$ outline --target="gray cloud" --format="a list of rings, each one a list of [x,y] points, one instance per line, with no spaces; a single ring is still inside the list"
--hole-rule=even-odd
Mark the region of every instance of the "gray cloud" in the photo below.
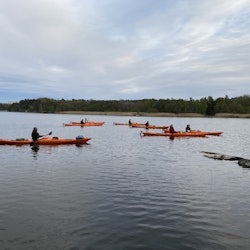
[[[250,74],[249,70],[250,46],[250,2],[246,0],[220,0],[200,1],[192,0],[160,1],[146,0],[142,1],[120,0],[107,0],[103,1],[91,0],[78,1],[74,0],[52,0],[48,1],[40,0],[33,1],[27,0],[11,0],[9,1],[0,1],[0,101],[11,101],[26,98],[48,97],[70,99],[74,98],[93,99],[130,99],[153,98],[199,98],[209,96],[218,97],[227,95],[232,97],[250,93]]]

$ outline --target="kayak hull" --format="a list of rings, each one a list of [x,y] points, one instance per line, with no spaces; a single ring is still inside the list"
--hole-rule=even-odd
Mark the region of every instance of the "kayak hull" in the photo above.
[[[62,125],[67,126],[78,126],[82,127],[89,126],[103,126],[105,122],[88,122],[81,124],[83,123],[76,122],[72,122],[70,123],[65,123]]]
[[[50,137],[46,138],[42,138],[34,142],[32,140],[26,139],[22,139],[24,138],[14,140],[4,139],[0,139],[0,145],[14,145],[18,146],[25,145],[29,145],[33,144],[38,145],[68,145],[73,144],[78,145],[87,144],[88,141],[92,139],[91,138],[67,139],[55,137],[50,138]]]
[[[208,135],[217,136],[221,135],[223,132],[219,131],[204,131],[196,130],[192,130],[189,132],[185,132],[188,133],[196,133]],[[169,133],[169,131],[170,130],[166,129],[162,131],[164,131],[164,133]]]
[[[84,123],[83,124],[90,125],[98,125],[96,126],[100,125],[101,126],[105,124],[105,122],[97,122],[93,121],[89,121]],[[82,124],[81,122],[71,122],[69,123],[76,124]]]
[[[141,131],[141,136],[157,136],[174,137],[206,137],[206,134],[202,133],[195,133],[185,132],[169,133],[161,133],[149,132],[145,132]]]
[[[203,131],[195,130],[191,130],[191,132],[198,133],[205,133],[207,135],[218,136],[222,134],[224,132],[218,131]]]
[[[129,126],[129,123],[121,123],[115,122],[112,124],[117,125],[124,125]]]
[[[153,129],[167,129],[168,127],[169,126],[164,126],[150,125],[146,126],[145,124],[131,124],[131,127],[134,128],[138,128]]]

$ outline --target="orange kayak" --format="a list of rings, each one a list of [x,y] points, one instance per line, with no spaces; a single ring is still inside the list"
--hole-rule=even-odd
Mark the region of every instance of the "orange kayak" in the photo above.
[[[192,130],[189,132],[184,132],[187,133],[196,133],[208,135],[218,136],[222,134],[224,132],[218,131],[220,132],[216,131],[204,131],[196,130]],[[162,130],[165,132],[163,133],[169,133],[169,130],[167,129]],[[181,133],[183,133],[182,131]]]
[[[117,125],[125,125],[129,126],[129,123],[121,123],[115,122],[112,124]]]
[[[134,122],[130,124],[130,126],[135,125],[133,126],[140,125],[145,125],[145,123],[134,123]]]
[[[77,122],[72,122],[70,123],[65,123],[62,125],[67,126],[82,126],[80,127],[89,126],[103,126],[105,122],[88,122],[81,124],[83,123]]]
[[[73,144],[78,145],[87,144],[88,141],[92,139],[91,138],[77,137],[74,139],[67,139],[55,137],[46,137],[38,140],[34,143],[33,140],[27,139],[22,138],[13,140],[5,139],[0,139],[0,145],[15,145],[17,146],[34,144],[36,145],[66,145]]]
[[[162,126],[152,125],[148,125],[148,126],[144,124],[136,124],[132,123],[131,126],[133,128],[139,128],[154,129],[166,129],[170,126]]]
[[[220,135],[224,132],[218,131],[203,131],[195,130],[191,130],[191,132],[198,133],[206,133],[204,134],[209,135],[218,136]]]
[[[169,133],[170,132],[164,133],[166,132],[162,133],[148,132],[144,132],[142,130],[140,136],[158,136],[175,137],[206,137],[206,134],[202,133],[183,132]]]

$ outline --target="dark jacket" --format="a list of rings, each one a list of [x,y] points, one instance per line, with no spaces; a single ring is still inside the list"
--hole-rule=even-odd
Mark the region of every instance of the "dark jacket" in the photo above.
[[[31,136],[32,136],[32,140],[35,141],[39,139],[41,137],[38,132],[37,129],[33,129]]]

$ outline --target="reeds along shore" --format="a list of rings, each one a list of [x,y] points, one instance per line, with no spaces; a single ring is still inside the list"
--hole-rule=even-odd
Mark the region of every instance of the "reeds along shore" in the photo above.
[[[250,114],[244,114],[226,113],[218,113],[213,116],[208,116],[196,113],[181,113],[177,114],[173,113],[155,113],[135,112],[105,112],[93,111],[95,112],[89,111],[65,111],[61,112],[58,113],[62,114],[71,114],[90,115],[98,115],[117,116],[137,116],[156,117],[198,117],[221,118],[250,118]]]

